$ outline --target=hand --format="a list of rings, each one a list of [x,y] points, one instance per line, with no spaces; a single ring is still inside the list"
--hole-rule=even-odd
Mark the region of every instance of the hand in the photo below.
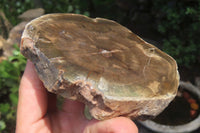
[[[61,110],[56,109],[56,95],[47,92],[42,83],[39,79],[35,71],[34,66],[30,61],[28,61],[24,74],[21,80],[19,91],[19,98],[17,114],[17,120],[16,133],[138,133],[138,130],[136,126],[130,119],[123,117],[119,117],[103,121],[92,120],[90,121],[85,118],[83,112],[84,108],[84,104],[79,102],[66,99]]]

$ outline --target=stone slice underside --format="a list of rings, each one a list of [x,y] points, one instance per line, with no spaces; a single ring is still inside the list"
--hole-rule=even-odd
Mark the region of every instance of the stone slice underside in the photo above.
[[[67,98],[80,101],[88,105],[91,114],[94,118],[102,120],[118,116],[124,116],[134,118],[150,116],[155,116],[163,110],[175,96],[178,88],[179,77],[175,60],[154,46],[144,41],[136,35],[126,28],[115,22],[110,20],[100,18],[92,19],[85,16],[72,14],[49,14],[36,19],[27,24],[22,37],[21,48],[21,52],[34,63],[38,74],[48,91],[49,91]]]

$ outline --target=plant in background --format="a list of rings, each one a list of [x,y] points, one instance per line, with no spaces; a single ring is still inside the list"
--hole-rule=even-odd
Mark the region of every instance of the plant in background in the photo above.
[[[45,8],[46,13],[68,13],[83,14],[87,16],[89,16],[90,15],[88,11],[87,12],[87,8],[83,9],[83,7],[87,5],[87,0],[86,1],[76,0],[59,0],[59,3],[58,0],[48,0],[50,1],[45,0],[41,0],[41,2],[43,6],[44,10]]]
[[[165,51],[174,57],[177,61],[179,65],[190,66],[196,63],[200,63],[198,59],[200,56],[200,51],[199,53],[200,45],[200,37],[199,39],[200,31],[200,0],[181,0],[183,1],[175,0],[154,0],[153,3],[152,12],[156,19],[158,30],[163,36],[164,40],[163,41],[163,50]]]
[[[4,12],[6,16],[12,24],[13,25],[15,25],[21,21],[16,17],[18,16],[24,12],[25,11],[29,9],[34,8],[34,5],[32,0],[1,0],[0,3],[0,9]]]
[[[0,106],[0,132],[3,131],[6,133],[7,132],[9,132],[14,129],[16,116],[16,110],[18,99],[18,90],[20,79],[25,68],[26,60],[20,53],[19,48],[15,45],[16,50],[13,51],[13,56],[10,56],[8,60],[3,60],[0,64],[0,101],[1,99]],[[8,127],[7,128],[7,129],[4,128]]]
[[[81,14],[92,17],[99,17],[111,19],[120,22],[122,22],[126,15],[126,12],[121,11],[121,9],[119,9],[117,5],[116,0],[76,0],[51,0],[47,1],[45,0],[41,0],[42,5],[46,12],[47,13],[70,13]]]

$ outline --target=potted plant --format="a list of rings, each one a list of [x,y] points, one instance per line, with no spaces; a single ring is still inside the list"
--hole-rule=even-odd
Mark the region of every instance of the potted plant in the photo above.
[[[178,92],[176,97],[163,112],[153,119],[152,120],[140,121],[141,124],[150,129],[157,132],[174,133],[178,133],[191,132],[199,128],[200,126],[200,107],[199,109],[200,103],[200,89],[196,87],[190,83],[184,82],[181,81],[180,83]]]

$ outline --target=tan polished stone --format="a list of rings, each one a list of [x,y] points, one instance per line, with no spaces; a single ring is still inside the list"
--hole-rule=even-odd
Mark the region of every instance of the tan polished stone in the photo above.
[[[154,46],[146,42],[126,28],[113,21],[101,18],[97,18],[93,19],[85,16],[72,14],[50,14],[37,18],[26,25],[22,38],[21,47],[21,52],[35,64],[38,74],[48,91],[52,92],[67,98],[80,101],[88,105],[91,115],[95,118],[101,120],[119,116],[123,116],[133,118],[142,118],[150,116],[155,116],[163,110],[176,95],[179,82],[179,74],[178,74],[176,61],[171,57]]]

